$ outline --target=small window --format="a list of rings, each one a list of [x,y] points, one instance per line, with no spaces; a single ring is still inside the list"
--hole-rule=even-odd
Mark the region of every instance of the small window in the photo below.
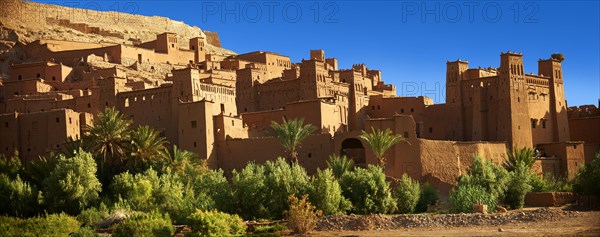
[[[546,120],[544,120],[546,119],[542,120],[542,128],[546,128]]]
[[[404,109],[399,110],[402,112],[400,113],[404,113]]]
[[[91,108],[91,103],[88,103],[87,106],[89,108]]]
[[[197,121],[191,121],[191,126],[192,128],[196,128],[197,126]]]
[[[372,106],[372,110],[375,110],[375,106]]]
[[[197,147],[197,143],[195,141],[193,144],[194,147]]]
[[[41,74],[37,73],[39,74],[36,74],[36,77],[39,78],[41,77]]]
[[[532,128],[536,128],[536,120],[535,119],[531,119],[531,126]]]
[[[380,106],[378,104],[377,109],[380,110]]]
[[[235,122],[236,121],[232,120],[232,126],[235,126]]]
[[[56,79],[56,77],[54,75],[52,78],[52,81],[55,81]]]
[[[171,46],[173,49],[175,47],[173,43]]]
[[[9,125],[8,122],[5,122],[5,126],[7,129]]]
[[[18,80],[22,80],[22,75],[18,75]]]
[[[312,156],[312,154],[310,153],[308,153],[308,158],[311,158]]]
[[[404,138],[409,138],[409,134],[406,130],[403,135]]]
[[[414,112],[414,108],[411,108],[411,113]]]
[[[195,46],[191,46],[192,50],[195,50],[196,49]]]
[[[60,120],[57,116],[56,121],[58,124],[60,121]]]
[[[69,117],[69,124],[72,124],[72,118]]]
[[[429,133],[432,133],[433,130],[432,127],[429,127]]]

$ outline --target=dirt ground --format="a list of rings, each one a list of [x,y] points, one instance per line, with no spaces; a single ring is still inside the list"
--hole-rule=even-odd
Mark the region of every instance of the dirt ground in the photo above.
[[[405,228],[390,230],[342,231],[319,231],[311,232],[309,236],[342,236],[346,237],[371,236],[600,236],[600,211],[588,211],[586,212],[579,212],[577,216],[563,218],[559,220],[548,220],[532,222],[520,222],[497,225],[472,225],[461,227],[427,227]]]

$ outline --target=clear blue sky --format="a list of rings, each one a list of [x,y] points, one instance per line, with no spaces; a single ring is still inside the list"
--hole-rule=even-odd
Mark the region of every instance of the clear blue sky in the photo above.
[[[500,1],[485,2],[469,1],[360,1],[338,2],[314,1],[132,1],[137,8],[131,8],[123,1],[99,1],[94,5],[89,5],[89,1],[56,1],[36,0],[36,2],[51,2],[66,5],[78,2],[80,7],[99,6],[104,10],[115,9],[136,14],[164,16],[219,33],[223,47],[242,53],[259,50],[276,52],[290,56],[295,63],[308,56],[310,49],[324,49],[327,57],[337,57],[341,68],[349,68],[354,63],[366,63],[369,68],[382,70],[384,80],[397,86],[398,94],[403,96],[426,95],[440,102],[444,100],[445,66],[446,60],[467,59],[472,67],[499,67],[499,53],[509,51],[523,52],[526,73],[533,72],[537,74],[537,60],[558,52],[566,54],[563,66],[566,94],[569,105],[597,104],[600,97],[600,6],[599,1],[554,1],[534,2]]]

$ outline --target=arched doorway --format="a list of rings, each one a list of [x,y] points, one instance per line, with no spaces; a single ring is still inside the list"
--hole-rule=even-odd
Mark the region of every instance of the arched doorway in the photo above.
[[[356,166],[359,167],[365,167],[366,165],[366,156],[365,149],[360,140],[356,138],[348,138],[342,142],[342,147],[340,153],[340,155],[344,155],[353,160]]]

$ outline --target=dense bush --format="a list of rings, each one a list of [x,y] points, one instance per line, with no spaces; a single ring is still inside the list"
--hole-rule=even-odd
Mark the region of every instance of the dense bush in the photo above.
[[[250,163],[240,172],[234,171],[231,187],[232,197],[232,202],[229,209],[234,213],[238,213],[247,219],[262,218],[266,218],[279,219],[283,216],[283,212],[288,208],[287,197],[292,194],[303,194],[307,193],[309,185],[309,179],[304,168],[295,163],[290,166],[283,158],[279,158],[275,161],[268,161],[263,165],[259,165]]]
[[[70,233],[70,237],[94,237],[99,236],[96,232],[95,230],[88,226],[86,226],[79,229],[79,230],[71,234]]]
[[[335,154],[332,154],[327,161],[327,165],[333,172],[336,178],[337,179],[341,178],[346,172],[349,172],[353,170],[354,166],[354,161],[351,159],[344,155],[343,156],[339,156]]]
[[[541,176],[536,174],[532,174],[529,180],[529,184],[532,188],[531,192],[547,192],[551,189],[549,189],[549,185],[544,177]]]
[[[51,172],[49,177],[44,181],[45,187],[44,191],[45,203],[51,211],[58,212],[62,211],[73,214],[77,214],[98,199],[101,188],[101,184],[96,177],[96,164],[91,154],[80,149],[76,156],[69,158],[61,157],[57,162],[55,169]]]
[[[193,212],[196,201],[185,199],[194,197],[192,192],[188,197],[184,191],[193,192],[190,190],[186,189],[177,174],[168,171],[159,176],[152,168],[142,173],[134,175],[127,172],[115,176],[111,185],[115,198],[120,198],[134,210],[145,211],[145,212],[155,210],[165,213],[169,213],[173,217],[176,222],[183,222],[187,216]]]
[[[423,212],[427,212],[428,208],[429,205],[433,205],[438,200],[438,196],[437,191],[431,184],[427,182],[421,187],[421,191],[418,203],[417,202],[416,212],[420,213]]]
[[[80,227],[80,223],[73,217],[63,214],[52,214],[44,217],[36,217],[25,219],[21,219],[12,217],[0,216],[0,229],[2,236],[10,237],[14,236],[25,237],[50,236],[67,236],[71,233],[76,232]]]
[[[405,173],[400,180],[398,186],[394,192],[394,196],[397,202],[398,211],[401,213],[414,213],[416,209],[417,203],[418,203],[421,191],[419,182],[411,178]]]
[[[451,204],[451,212],[458,213],[466,213],[473,212],[473,205],[481,201],[481,204],[484,204],[488,206],[488,210],[494,210],[497,204],[497,200],[495,196],[494,196],[484,188],[481,186],[464,184],[458,186],[457,189],[451,191],[450,193],[449,200]]]
[[[153,212],[148,214],[135,214],[128,218],[122,223],[115,226],[112,234],[116,237],[150,236],[163,237],[169,237],[173,236],[174,232],[174,228],[171,223],[171,221],[168,214],[163,215],[157,212]]]
[[[216,209],[227,212],[231,204],[230,201],[230,187],[223,171],[224,170],[218,170],[210,170],[200,175],[189,183],[193,186],[193,191],[196,196],[196,208],[203,210],[209,210]]]
[[[600,198],[600,151],[595,157],[590,164],[584,165],[580,170],[574,181],[573,188],[575,192],[582,193],[588,195],[594,195]]]
[[[192,231],[185,236],[241,236],[245,234],[246,226],[242,219],[238,216],[216,211],[206,211],[198,210],[187,218]]]
[[[283,217],[283,212],[288,209],[288,204],[287,200],[290,195],[301,195],[307,193],[309,186],[309,178],[304,168],[297,163],[287,164],[283,158],[279,158],[274,161],[268,161],[264,164],[265,168],[265,185],[268,195],[267,203],[266,205],[272,218],[279,219]]]
[[[497,204],[503,201],[504,199],[507,188],[507,182],[509,181],[510,177],[509,173],[501,166],[495,164],[491,161],[483,161],[481,157],[476,154],[473,159],[473,161],[467,173],[459,178],[458,188],[450,192],[450,202],[452,206],[451,212],[473,212],[472,205],[477,203],[477,201],[481,199],[481,203],[487,205],[489,210],[495,210]]]
[[[556,177],[550,173],[544,174],[544,176],[537,175],[532,173],[528,183],[532,186],[532,192],[572,192],[573,190],[572,183],[564,177]]]
[[[233,170],[232,185],[231,183],[232,195],[231,206],[228,208],[231,213],[237,213],[245,219],[252,219],[270,216],[264,201],[267,197],[265,183],[264,166],[253,163],[249,163],[239,172]]]
[[[101,203],[99,207],[100,208],[92,207],[84,210],[77,216],[77,220],[81,222],[85,225],[88,226],[94,226],[109,215],[109,211],[105,204]]]
[[[298,234],[305,234],[309,231],[314,229],[318,220],[321,215],[322,217],[322,212],[316,209],[308,200],[308,196],[305,195],[300,199],[293,195],[290,195],[288,199],[289,206],[289,210],[284,213],[288,222],[288,227]]]
[[[483,188],[497,200],[497,202],[502,202],[507,188],[506,184],[509,180],[509,172],[501,166],[495,164],[491,161],[483,161],[479,155],[475,155],[467,173],[459,178],[459,186],[464,185],[479,186]]]
[[[0,174],[4,174],[5,175],[12,179],[16,178],[16,176],[20,174],[22,170],[22,165],[20,160],[18,156],[18,152],[15,152],[15,154],[11,156],[7,157],[3,154],[0,154]]]
[[[21,216],[25,217],[34,215],[37,211],[38,203],[38,191],[28,183],[21,180],[20,176],[17,174],[13,180],[4,174],[0,174],[0,214],[6,214],[14,216]]]
[[[507,186],[508,186],[505,197],[505,202],[513,209],[518,209],[523,207],[525,202],[525,196],[527,192],[531,191],[530,178],[531,174],[529,170],[530,168],[525,164],[519,164],[513,167],[514,170],[510,172],[510,179]]]
[[[322,211],[326,215],[341,213],[344,213],[351,208],[351,203],[342,194],[341,186],[336,179],[332,170],[330,169],[323,170],[318,170],[316,175],[312,179],[310,187],[309,196],[310,201],[314,204],[317,209]]]
[[[359,214],[380,213],[393,213],[396,209],[396,203],[391,194],[390,185],[386,180],[382,168],[377,166],[369,166],[367,169],[357,168],[353,171],[343,175],[340,182],[342,187],[343,195],[351,201],[353,206],[352,212]]]

